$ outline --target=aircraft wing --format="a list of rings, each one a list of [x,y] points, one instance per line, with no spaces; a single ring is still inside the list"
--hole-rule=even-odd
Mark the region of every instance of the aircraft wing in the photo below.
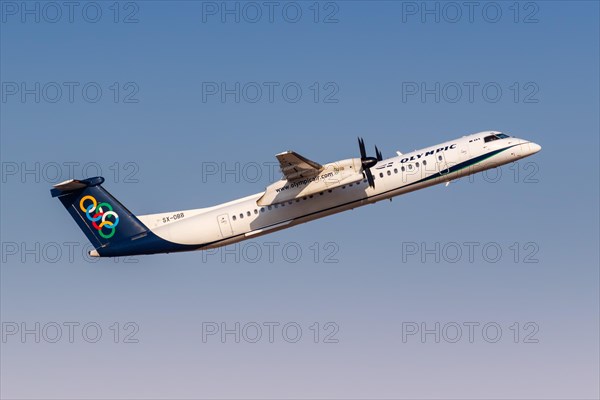
[[[310,160],[292,151],[287,151],[277,154],[276,156],[280,164],[281,171],[287,180],[291,181],[315,176],[317,174],[323,169],[322,165],[316,162]]]

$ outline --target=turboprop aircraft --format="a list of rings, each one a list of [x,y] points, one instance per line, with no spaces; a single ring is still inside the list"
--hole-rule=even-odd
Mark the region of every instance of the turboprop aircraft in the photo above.
[[[448,183],[455,179],[515,161],[541,151],[541,146],[528,140],[519,139],[497,131],[485,131],[404,154],[399,152],[392,158],[384,159],[381,152],[375,146],[375,157],[367,156],[363,140],[359,138],[360,158],[351,158],[321,165],[290,150],[276,155],[283,175],[281,179],[270,185],[262,192],[212,207],[136,216],[101,186],[105,178],[97,177],[80,180],[68,180],[55,185],[51,192],[53,198],[57,196],[95,248],[89,252],[91,256],[110,257],[201,250],[219,247],[291,227],[306,222],[441,183]]]

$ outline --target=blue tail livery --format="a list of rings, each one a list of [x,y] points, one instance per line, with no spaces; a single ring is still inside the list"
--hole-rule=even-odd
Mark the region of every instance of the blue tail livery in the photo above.
[[[58,198],[94,247],[95,251],[89,253],[93,256],[122,256],[138,254],[151,254],[159,252],[178,251],[180,246],[161,239],[155,235],[132,213],[106,190],[101,185],[104,181],[104,177],[94,177],[89,179],[79,180],[70,180],[55,185],[51,192],[52,196]]]

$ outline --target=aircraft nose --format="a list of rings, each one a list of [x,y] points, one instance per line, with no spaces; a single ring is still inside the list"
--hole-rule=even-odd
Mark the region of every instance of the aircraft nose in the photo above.
[[[540,145],[532,142],[530,142],[529,145],[531,153],[532,154],[534,154],[540,151],[542,148]]]

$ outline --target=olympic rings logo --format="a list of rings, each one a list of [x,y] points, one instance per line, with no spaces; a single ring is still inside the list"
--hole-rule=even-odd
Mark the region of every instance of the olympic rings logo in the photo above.
[[[79,206],[81,211],[85,213],[88,220],[91,221],[93,226],[98,232],[101,237],[107,239],[111,238],[115,233],[115,229],[119,222],[119,217],[110,204],[105,202],[97,203],[97,201],[92,195],[87,195],[81,198]],[[109,229],[111,233],[104,233],[103,229]],[[88,202],[86,207],[86,201]]]

